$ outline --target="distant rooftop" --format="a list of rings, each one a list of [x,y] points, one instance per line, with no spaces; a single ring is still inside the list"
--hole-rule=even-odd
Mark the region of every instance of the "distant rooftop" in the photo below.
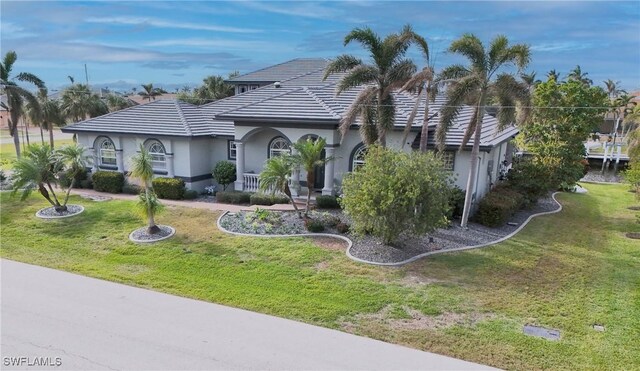
[[[238,76],[227,81],[234,84],[243,83],[272,83],[288,79],[310,73],[310,72],[321,71],[326,67],[329,61],[323,58],[298,58],[272,66],[267,67],[259,70]]]

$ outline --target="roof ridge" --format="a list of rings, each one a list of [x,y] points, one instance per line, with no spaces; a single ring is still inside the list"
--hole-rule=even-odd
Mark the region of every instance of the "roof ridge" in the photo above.
[[[153,100],[155,101],[140,104],[136,104],[126,108],[115,111],[109,112],[100,116],[92,117],[67,125],[63,126],[66,128],[67,127],[72,127],[79,124],[84,123],[90,120],[107,117],[112,115],[133,109],[148,105],[154,103],[166,101],[169,101],[167,100],[157,100],[159,101]]]
[[[319,97],[307,87],[306,86],[302,89],[309,95],[317,102],[326,110],[330,113],[336,118],[341,118],[341,116],[332,108],[322,99]]]
[[[295,59],[288,60],[277,64],[264,67],[260,69],[242,74],[235,77],[231,79],[226,80],[228,81],[232,81],[244,76],[262,71],[289,63],[298,60],[305,60],[322,59],[326,61],[326,58],[293,58]]]
[[[311,71],[306,72],[292,77],[279,81],[281,82],[286,82],[312,74],[320,71],[326,68],[327,67],[320,67],[322,68],[315,69]]]
[[[193,135],[191,128],[185,116],[179,101],[177,100],[172,101],[177,109],[178,114],[185,129],[185,130],[189,136]],[[199,111],[198,114],[200,114]]]
[[[219,112],[216,114],[214,114],[214,117],[217,117],[218,115],[222,115],[238,110],[242,109],[249,106],[259,104],[271,99],[277,98],[292,92],[297,91],[303,89],[303,87],[297,87],[289,90],[285,89],[285,91],[279,94],[269,96],[264,98],[257,101],[247,103],[237,107]]]

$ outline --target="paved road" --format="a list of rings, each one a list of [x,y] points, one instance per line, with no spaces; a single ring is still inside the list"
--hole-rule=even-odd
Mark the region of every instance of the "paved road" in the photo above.
[[[3,369],[8,357],[30,357],[26,362],[37,363],[36,357],[49,357],[53,364],[59,356],[62,367],[41,367],[48,370],[67,369],[100,370],[105,369],[167,370],[224,369],[457,369],[487,369],[479,365],[297,322],[214,304],[169,295],[7,260],[1,260],[1,337]],[[17,369],[37,369],[23,365]]]

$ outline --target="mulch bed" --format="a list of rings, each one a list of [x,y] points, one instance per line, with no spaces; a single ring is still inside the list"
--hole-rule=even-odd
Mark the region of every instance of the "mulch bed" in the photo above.
[[[66,211],[60,212],[56,211],[54,207],[50,207],[39,210],[36,214],[37,217],[45,219],[49,219],[64,218],[69,217],[80,214],[84,211],[84,207],[80,205],[75,205],[69,204]]]
[[[165,239],[174,234],[176,230],[169,226],[162,225],[158,225],[160,232],[153,234],[147,234],[147,227],[143,227],[138,229],[134,231],[130,234],[130,239],[135,242],[153,242]]]
[[[359,259],[374,263],[397,263],[405,261],[419,255],[439,250],[447,250],[489,243],[504,237],[512,233],[533,214],[558,210],[559,206],[550,196],[540,199],[532,209],[521,210],[511,217],[508,224],[497,228],[492,228],[470,222],[467,229],[460,228],[459,221],[455,221],[447,228],[442,228],[424,236],[403,235],[394,246],[384,245],[379,238],[369,235],[357,236],[350,233],[344,234],[339,233],[334,227],[328,227],[321,233],[341,234],[352,240],[353,244],[350,250],[350,254]],[[279,212],[271,211],[260,219],[255,213],[248,211],[234,213],[227,213],[220,221],[221,226],[230,231],[240,233],[265,235],[274,234],[305,234],[309,233],[305,228],[302,220],[293,212]],[[323,212],[315,211],[309,216],[313,218],[339,218],[341,222],[350,224],[348,217],[339,211],[332,210]]]

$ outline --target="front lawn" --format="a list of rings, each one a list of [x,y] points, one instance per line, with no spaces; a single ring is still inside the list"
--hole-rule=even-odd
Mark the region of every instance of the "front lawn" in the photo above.
[[[127,241],[128,233],[142,225],[128,201],[93,202],[75,197],[71,203],[82,203],[87,209],[82,215],[63,220],[41,221],[33,215],[39,208],[47,206],[42,198],[33,196],[23,203],[11,199],[5,191],[1,196],[2,257],[285,317],[508,369],[627,369],[640,368],[640,260],[640,241],[624,238],[624,232],[640,230],[633,211],[627,209],[633,202],[633,195],[620,185],[587,185],[588,195],[563,194],[558,197],[566,208],[561,213],[536,219],[513,239],[496,246],[472,251],[434,256],[401,268],[382,268],[355,263],[345,256],[344,249],[325,242],[322,247],[302,238],[268,239],[229,236],[217,230],[214,223],[219,214],[204,210],[168,207],[157,221],[177,228],[176,237],[154,245],[137,245]],[[533,324],[561,330],[561,339],[555,342],[522,335],[523,324]],[[599,333],[592,328],[592,324],[603,324],[607,330]]]

